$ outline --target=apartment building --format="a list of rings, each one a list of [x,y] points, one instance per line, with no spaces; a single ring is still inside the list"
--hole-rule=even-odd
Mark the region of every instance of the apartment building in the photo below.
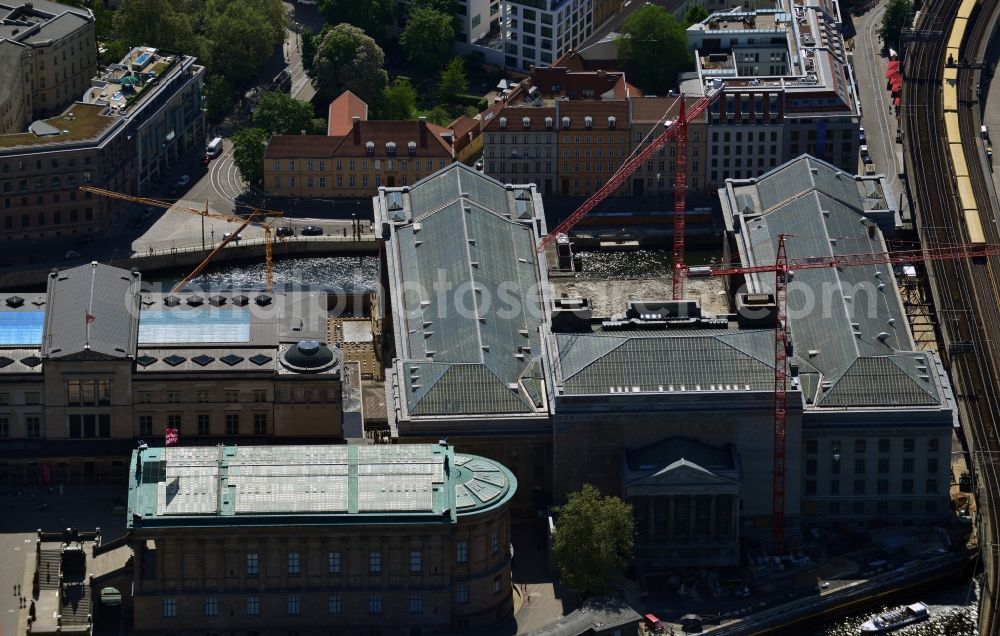
[[[144,288],[138,273],[94,263],[52,273],[45,294],[4,294],[0,300],[0,455],[0,484],[125,482],[128,451],[141,439],[154,444],[168,427],[178,429],[182,440],[280,443],[284,440],[341,439],[341,351],[327,342],[328,314],[325,294],[310,292],[264,294],[235,292],[164,294]]]
[[[264,159],[264,184],[269,193],[279,196],[304,197],[371,197],[381,186],[394,187],[410,185],[454,161],[453,131],[427,122],[423,117],[416,121],[367,120],[367,105],[348,90],[330,105],[329,135],[272,135]]]
[[[718,187],[728,178],[753,178],[806,152],[851,172],[856,171],[860,114],[853,73],[844,50],[839,6],[836,2],[819,4],[803,0],[781,0],[775,8],[737,9],[717,12],[687,30],[689,48],[695,52],[697,78],[682,82],[682,91],[690,95],[702,95],[713,88],[722,91],[709,109],[708,187]]]
[[[612,17],[623,4],[618,0],[508,0],[501,3],[500,24],[505,67],[525,73],[533,68],[550,66],[563,54],[579,45],[599,27]]]
[[[631,100],[632,125],[632,151],[639,152],[654,141],[663,131],[667,122],[676,120],[679,115],[679,100],[674,97],[639,97]],[[670,140],[636,170],[630,178],[632,196],[640,197],[645,196],[663,197],[673,192],[675,179],[676,141]],[[706,184],[705,174],[707,163],[705,159],[706,119],[704,115],[688,124],[687,141],[686,188],[692,192],[704,192]],[[685,106],[689,110],[697,100],[691,97],[685,97]]]
[[[521,82],[506,94],[503,101],[483,113],[483,158],[485,172],[504,182],[534,182],[545,195],[581,193],[594,188],[616,170],[627,154],[620,151],[629,144],[628,132],[630,124],[628,97],[639,92],[625,81],[624,74],[613,72],[572,72],[563,67],[535,68],[529,80]]]
[[[516,477],[499,462],[458,452],[444,442],[434,444],[306,446],[222,446],[154,448],[133,451],[129,475],[129,539],[135,559],[130,562],[136,634],[202,634],[208,631],[361,635],[374,633],[462,633],[498,623],[512,615],[510,502],[517,489]]]
[[[0,240],[39,240],[90,233],[110,223],[124,207],[123,202],[96,198],[77,189],[84,184],[141,195],[183,154],[201,145],[204,139],[204,115],[201,107],[204,69],[192,57],[166,54],[144,47],[133,49],[122,61],[91,81],[71,106],[58,116],[34,121],[25,131],[0,136]]]
[[[630,154],[631,144],[630,138],[631,122],[629,101],[568,100],[559,102],[558,114],[559,120],[559,193],[565,196],[589,196],[607,182]],[[624,183],[615,193],[622,195],[629,193],[628,183]]]
[[[513,182],[519,180],[533,182],[546,195],[554,194],[557,181],[557,141],[556,124],[558,112],[556,107],[520,107],[516,104],[508,108],[501,109],[487,121],[484,127],[484,138],[489,140],[488,144],[484,143],[483,166],[486,173],[503,182]]]
[[[22,132],[32,120],[61,112],[66,106],[79,98],[97,71],[97,55],[95,21],[91,10],[42,0],[33,2],[0,2],[0,135]]]

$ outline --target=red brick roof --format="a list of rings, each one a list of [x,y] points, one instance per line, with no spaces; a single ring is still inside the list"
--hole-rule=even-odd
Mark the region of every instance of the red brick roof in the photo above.
[[[616,119],[616,125],[618,129],[628,128],[630,124],[629,115],[629,103],[625,101],[599,101],[584,100],[580,101],[563,101],[559,103],[559,120],[556,125],[563,131],[562,122],[565,117],[570,117],[570,130],[585,130],[585,116],[593,117],[593,130],[608,130],[608,117],[613,115]]]
[[[527,130],[539,131],[545,129],[545,117],[553,117],[553,125],[558,127],[557,118],[557,109],[552,107],[512,106],[508,105],[497,110],[493,116],[484,126],[484,130],[498,130],[500,126],[499,121],[501,117],[507,117],[508,130],[525,130],[523,126],[523,117],[530,117],[530,126]]]
[[[415,142],[418,156],[451,158],[453,154],[451,145],[442,135],[451,133],[451,130],[432,124],[419,121],[378,120],[358,121],[348,134],[341,138],[334,152],[334,156],[367,156],[366,144],[371,141],[375,146],[374,156],[386,156],[386,142],[396,142],[398,156],[405,156],[409,142]],[[421,135],[421,126],[426,126],[425,132]]]
[[[318,135],[272,135],[265,153],[265,160],[274,159],[325,158],[331,157],[341,138]]]
[[[350,91],[345,91],[329,105],[328,118],[328,128],[327,135],[341,137],[348,134],[351,130],[353,117],[357,116],[362,120],[367,120],[368,114],[368,105]]]

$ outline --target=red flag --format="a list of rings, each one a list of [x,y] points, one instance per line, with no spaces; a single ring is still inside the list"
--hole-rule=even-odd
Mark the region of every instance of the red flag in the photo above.
[[[165,427],[165,446],[177,445],[179,441],[179,429],[172,427]]]
[[[86,324],[89,324],[95,321],[95,317],[88,312],[86,314]]]

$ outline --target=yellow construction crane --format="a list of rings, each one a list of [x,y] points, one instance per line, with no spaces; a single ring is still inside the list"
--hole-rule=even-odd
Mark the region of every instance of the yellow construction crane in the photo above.
[[[197,267],[174,287],[172,293],[178,291],[204,270],[217,253],[231,241],[236,240],[242,230],[252,223],[262,228],[264,235],[266,281],[268,293],[273,289],[273,261],[272,246],[274,235],[271,224],[260,220],[269,217],[282,217],[284,213],[279,211],[260,209],[236,203],[236,208],[247,208],[251,213],[245,218],[238,216],[221,214],[209,211],[207,201],[204,210],[188,207],[176,207],[182,211],[195,214],[202,217],[202,244],[204,248],[204,217],[231,222],[240,222],[241,224],[215,247]],[[175,204],[167,201],[125,194],[91,186],[84,185],[78,188],[83,191],[98,195],[166,209],[174,208]]]

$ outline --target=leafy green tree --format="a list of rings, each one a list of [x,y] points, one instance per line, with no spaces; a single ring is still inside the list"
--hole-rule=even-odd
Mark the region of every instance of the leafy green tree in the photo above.
[[[124,0],[115,14],[113,20],[114,31],[127,47],[142,46],[150,46],[197,55],[201,51],[195,51],[195,16],[178,11],[176,3],[171,0]]]
[[[623,570],[633,557],[634,545],[634,523],[631,506],[615,496],[602,496],[599,490],[590,484],[585,484],[580,492],[569,493],[567,503],[558,508],[553,550],[560,570],[562,582],[568,587],[586,594],[608,592],[612,576]]]
[[[388,83],[388,76],[384,68],[384,53],[374,40],[357,27],[347,24],[339,24],[332,27],[326,26],[319,37],[313,62],[308,72],[320,100],[328,103],[338,96],[345,90],[350,90],[369,104],[374,104]]]
[[[212,17],[208,23],[207,34],[211,44],[209,59],[212,69],[237,84],[256,74],[273,52],[284,40],[287,18],[285,12],[266,11],[268,3],[257,0],[231,0],[222,12]]]
[[[252,186],[260,183],[263,177],[263,164],[266,147],[269,137],[268,132],[260,128],[244,128],[232,136],[233,150],[233,160],[243,179]]]
[[[899,50],[901,34],[903,30],[911,27],[914,15],[914,8],[911,0],[889,0],[884,13],[881,24],[878,30],[878,34],[885,46]]]
[[[411,6],[416,8],[416,7],[432,9],[448,15],[457,15],[455,0],[413,0]]]
[[[709,17],[709,13],[705,7],[699,4],[690,5],[685,14],[684,21],[685,25],[689,26],[703,21]]]
[[[659,5],[648,4],[639,9],[622,24],[619,37],[615,39],[618,62],[628,73],[628,77],[647,93],[665,94],[668,90],[676,87],[678,74],[693,65],[693,57],[687,48],[686,36],[683,24]]]
[[[429,122],[441,126],[446,126],[454,119],[448,109],[442,105],[438,105],[427,112],[427,118]]]
[[[311,104],[294,99],[286,93],[278,92],[266,92],[260,98],[252,117],[253,125],[266,131],[271,134],[299,134],[303,130],[312,135],[317,132],[313,123],[314,113]]]
[[[467,77],[463,58],[459,57],[453,57],[439,74],[437,90],[439,99],[443,101],[448,101],[452,100],[454,96],[467,93],[469,86],[469,82]]]
[[[304,29],[301,34],[301,56],[303,67],[307,72],[311,70],[315,56],[318,36],[308,29]]]
[[[407,58],[428,74],[442,67],[450,54],[455,35],[455,25],[453,16],[436,10],[417,6],[411,11],[405,28],[400,36],[399,42],[407,54]]]
[[[236,92],[231,83],[223,77],[218,75],[209,75],[205,82],[205,95],[206,117],[211,121],[217,121],[223,118],[233,106],[237,97]]]
[[[406,78],[396,78],[393,83],[384,89],[381,102],[380,115],[382,119],[403,120],[413,119],[416,109],[417,91]]]
[[[327,23],[331,24],[348,23],[361,29],[370,36],[378,40],[383,40],[385,31],[384,24],[391,19],[395,7],[393,0],[320,0],[319,8]]]

